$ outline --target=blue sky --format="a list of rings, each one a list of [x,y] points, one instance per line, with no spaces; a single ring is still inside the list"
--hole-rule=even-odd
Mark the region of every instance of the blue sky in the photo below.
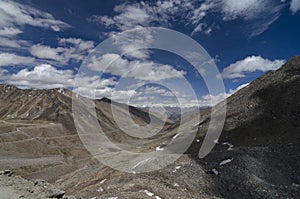
[[[21,88],[47,88],[64,87],[72,89],[76,81],[85,87],[75,88],[75,91],[87,96],[94,95],[90,88],[97,88],[96,93],[97,98],[105,96],[109,97],[113,95],[115,100],[124,102],[131,97],[135,96],[130,103],[138,105],[149,104],[176,104],[175,96],[179,96],[187,106],[198,103],[202,106],[211,105],[232,94],[269,70],[275,70],[292,57],[300,53],[300,0],[246,0],[242,1],[230,0],[173,0],[148,1],[74,0],[56,0],[46,1],[34,0],[12,1],[0,0],[0,82],[15,85]],[[102,76],[93,75],[85,76],[78,74],[78,70],[88,54],[100,43],[114,34],[134,29],[138,27],[163,27],[178,31],[197,41],[209,54],[214,59],[225,85],[225,92],[209,94],[203,79],[187,61],[171,53],[153,49],[149,49],[124,57],[113,54],[108,54],[97,60],[97,66],[113,59],[119,58],[108,71],[101,71]],[[189,81],[198,99],[191,98],[186,92],[184,86],[177,90],[167,89],[159,83],[166,81],[179,84],[180,77]],[[137,45],[142,47],[147,41],[139,36]],[[125,78],[120,85],[120,79],[126,72]],[[147,84],[147,81],[156,82]]]

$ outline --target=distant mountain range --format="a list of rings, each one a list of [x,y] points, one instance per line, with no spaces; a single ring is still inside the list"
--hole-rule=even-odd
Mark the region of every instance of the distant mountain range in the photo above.
[[[200,111],[200,109],[204,110],[205,109],[209,109],[209,107],[202,107],[200,108],[196,106],[188,107],[173,107],[165,106],[161,108],[163,108],[165,109],[165,111],[164,116],[171,120],[171,121],[175,122],[181,118],[181,116],[183,117],[188,114],[191,114],[196,113]],[[148,112],[150,108],[152,109],[150,110],[159,114],[163,114],[161,113],[161,109],[160,107],[156,108],[157,107],[141,107],[139,108]]]

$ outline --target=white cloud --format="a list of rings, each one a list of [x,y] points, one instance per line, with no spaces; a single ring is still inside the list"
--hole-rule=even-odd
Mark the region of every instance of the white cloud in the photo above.
[[[24,46],[28,46],[30,42],[22,40],[17,38],[18,35],[22,33],[23,33],[23,31],[17,27],[4,27],[0,28],[0,46],[12,48],[18,48],[18,49]]]
[[[106,27],[110,27],[114,26],[118,28],[118,29],[122,31],[127,30],[138,27],[139,26],[146,26],[151,22],[150,17],[146,11],[146,10],[138,6],[138,4],[128,5],[123,4],[116,6],[114,9],[115,12],[119,13],[119,14],[111,18],[107,16],[102,16],[92,15],[88,20],[88,21],[102,24],[106,26]]]
[[[99,71],[105,73],[109,73],[113,75],[116,75],[124,77],[131,77],[140,80],[157,81],[169,79],[174,78],[181,78],[187,73],[184,71],[179,71],[168,65],[162,65],[149,61],[128,61],[127,59],[123,58],[116,54],[106,54],[101,57],[97,57],[93,56],[90,61],[87,65],[88,68],[95,71]]]
[[[116,101],[122,103],[128,103],[130,100],[130,98],[136,95],[136,91],[134,90],[115,90],[115,89],[110,87],[100,88],[96,88],[92,89],[84,87],[78,87],[73,90],[74,92],[79,94],[79,95],[94,99],[100,99],[104,97],[112,99],[114,101]]]
[[[64,57],[64,52],[67,50],[61,47],[55,48],[51,48],[53,47],[38,44],[36,45],[32,45],[34,46],[30,47],[29,52],[34,56],[38,58],[45,59],[49,59],[54,60],[65,63],[67,60],[65,56]]]
[[[52,66],[47,64],[43,64],[38,66],[37,66],[32,70],[24,69],[19,71],[18,73],[10,75],[5,78],[7,78],[6,82],[10,84],[17,85],[24,87],[46,88],[65,87],[65,85],[71,85],[73,76],[73,71],[69,70],[58,70]]]
[[[144,9],[138,7],[132,6],[117,6],[115,9],[116,12],[120,12],[120,15],[118,15],[114,17],[114,21],[117,21],[119,25],[120,30],[127,30],[141,25],[146,27],[149,21],[150,17],[146,12]]]
[[[211,10],[215,8],[216,4],[215,2],[208,0],[210,1],[205,1],[198,7],[191,6],[192,12],[191,20],[192,24],[200,24],[201,22],[201,20],[203,20]]]
[[[250,37],[253,37],[259,35],[268,29],[269,26],[280,17],[281,11],[284,7],[284,4],[282,2],[269,0],[246,0],[242,1],[230,0],[223,0],[219,6],[223,14],[223,18],[226,22],[228,20],[241,19],[248,22],[249,29],[249,33]]]
[[[11,53],[0,53],[0,66],[7,66],[24,65],[29,65],[34,63],[35,59],[31,57],[21,56]]]
[[[117,83],[115,80],[115,78],[100,79],[99,76],[80,76],[76,75],[78,76],[74,76],[74,84],[76,80],[76,85],[80,85],[81,88],[85,88],[89,90],[94,89],[104,89],[108,87],[109,86],[113,86],[117,84]],[[72,83],[73,85],[73,80]]]
[[[103,16],[99,16],[93,15],[87,21],[99,23],[109,28],[116,28],[121,31],[128,30],[141,26],[145,27],[152,26],[160,26],[169,27],[172,22],[181,23],[184,25],[189,25],[195,28],[198,26],[207,15],[211,8],[212,9],[214,5],[211,1],[207,2],[205,1],[200,3],[197,1],[193,2],[188,0],[177,0],[173,1],[169,0],[160,0],[162,1],[151,2],[147,2],[143,1],[138,3],[126,3],[115,6],[114,11],[116,13],[114,17]],[[199,26],[196,32],[193,33],[200,32]],[[206,30],[207,35],[209,31]]]
[[[171,97],[175,95],[170,91],[164,88],[159,87],[155,86],[145,86],[138,90],[139,95],[153,95],[158,94],[160,96]]]
[[[246,83],[244,84],[243,84],[239,86],[235,89],[231,89],[229,90],[229,94],[233,94],[242,89],[248,86],[250,83]]]
[[[72,44],[70,45],[75,46],[73,47],[79,50],[77,51],[88,51],[94,48],[94,42],[92,41],[85,41],[79,38],[60,38],[59,40],[59,44],[64,45]]]
[[[109,27],[115,24],[115,21],[111,18],[110,18],[107,16],[102,16],[92,15],[89,19],[88,17],[88,21],[98,23],[103,24],[107,27]]]
[[[265,9],[264,6],[266,6],[267,2],[268,1],[262,0],[245,0],[241,1],[231,0],[224,0],[223,3],[223,8],[222,8],[224,15],[224,19],[226,20],[230,20],[235,19],[239,17],[241,17],[245,19],[250,19],[258,17],[255,15],[261,12],[261,10]]]
[[[285,62],[285,60],[276,60],[272,61],[268,59],[265,59],[260,56],[249,56],[242,60],[236,62],[230,65],[224,69],[222,73],[222,77],[225,79],[232,79],[246,77],[246,73],[252,72],[259,71],[265,72],[271,70],[275,70],[282,66]]]
[[[81,39],[77,38],[60,38],[59,41],[60,47],[53,48],[49,46],[39,44],[31,46],[29,50],[30,53],[34,56],[38,58],[43,59],[53,60],[59,62],[59,64],[63,65],[68,63],[69,61],[73,61],[77,62],[82,61],[85,57],[94,47],[94,42],[90,41],[85,41]]]
[[[298,10],[299,12],[300,9],[300,1],[298,0],[292,0],[291,2],[290,9],[294,15]]]
[[[37,27],[45,28],[49,28],[55,31],[59,31],[62,29],[69,27],[69,25],[59,20],[56,20],[51,14],[39,10],[29,6],[20,4],[16,2],[12,1],[1,0],[0,3],[0,26],[3,27],[12,27],[25,25],[29,25]]]
[[[207,35],[211,35],[210,34],[212,31],[212,27],[209,26],[205,23],[202,23],[198,24],[196,28],[195,27],[191,34],[192,35],[197,34],[195,33],[201,32]]]
[[[193,28],[192,35],[200,32],[208,35],[219,26],[215,24],[210,24],[208,18],[209,14],[221,14],[224,21],[239,19],[241,19],[247,22],[248,33],[251,38],[264,32],[275,21],[280,17],[281,11],[284,7],[284,2],[268,0],[245,0],[241,1],[233,0],[209,0],[201,1],[179,0],[174,1],[166,0],[161,0],[156,2],[147,2],[143,1],[138,3],[128,3],[128,2],[115,6],[114,10],[116,14],[112,17],[104,16],[92,16],[87,20],[102,24],[107,28],[116,29],[122,31],[141,26],[147,27],[152,26],[157,26],[170,27],[173,21],[174,22]]]
[[[222,101],[230,96],[230,94],[226,93],[221,93],[217,95],[206,95],[202,96],[200,100],[199,101],[199,106],[202,107],[210,107],[215,105]]]
[[[69,25],[59,20],[56,20],[52,15],[48,13],[34,8],[29,6],[20,4],[14,1],[0,0],[0,46],[5,47],[20,49],[21,48],[27,48],[30,42],[18,39],[18,36],[23,33],[23,27],[28,25],[31,26],[43,28],[50,29],[57,32],[69,27]]]
[[[23,31],[18,28],[10,27],[2,27],[4,28],[0,29],[0,36],[10,37],[15,36],[21,33],[23,33]]]
[[[8,47],[13,48],[20,48],[21,46],[18,41],[13,39],[2,37],[0,37],[0,46]]]
[[[66,87],[73,87],[75,83],[75,79],[77,84],[83,85],[86,90],[92,90],[91,88],[105,89],[107,86],[111,86],[116,84],[115,80],[112,78],[105,79],[101,79],[96,76],[79,76],[74,74],[74,71],[70,70],[60,70],[48,64],[43,64],[36,66],[31,70],[26,68],[21,70],[16,73],[12,74],[5,73],[1,75],[1,79],[5,81],[6,83],[15,85],[19,86],[23,88],[47,88],[47,89],[51,88]]]
[[[246,83],[239,86],[235,89],[230,89],[228,93],[222,93],[215,95],[206,95],[202,96],[200,100],[199,101],[199,105],[202,107],[213,106],[224,100],[232,95],[241,89],[244,88],[250,84],[251,83]]]

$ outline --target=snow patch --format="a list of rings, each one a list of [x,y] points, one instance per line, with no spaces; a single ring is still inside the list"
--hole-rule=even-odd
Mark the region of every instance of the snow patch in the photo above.
[[[300,185],[296,184],[297,183],[292,183],[292,186],[299,187]]]
[[[176,166],[174,170],[173,169],[173,173],[174,173],[182,167],[180,166]]]
[[[174,136],[173,136],[172,140],[173,138],[173,140],[177,138],[180,134],[179,133]]]
[[[213,142],[216,144],[219,144],[219,139],[215,139]]]
[[[98,187],[100,188],[95,191],[99,192],[103,192],[105,190],[101,187]]]
[[[147,195],[151,197],[155,195],[155,194],[147,190],[142,191],[147,194]]]
[[[161,148],[158,146],[157,148],[156,146],[156,151],[163,151],[164,149],[165,148]]]
[[[59,93],[64,94],[64,92],[63,88],[59,88],[58,91]]]
[[[104,180],[100,181],[100,184],[104,184],[102,183],[106,182],[107,179],[102,179]]]
[[[157,196],[155,196],[155,194],[147,190],[142,190],[144,191],[139,191],[145,193],[146,194],[150,197],[153,197],[153,195],[155,199],[161,199],[161,197]]]
[[[233,159],[232,157],[231,159],[227,159],[222,161],[222,162],[219,163],[220,166],[223,165],[230,163]]]
[[[219,173],[215,168],[211,170],[213,171],[212,172],[216,175],[220,174]]]

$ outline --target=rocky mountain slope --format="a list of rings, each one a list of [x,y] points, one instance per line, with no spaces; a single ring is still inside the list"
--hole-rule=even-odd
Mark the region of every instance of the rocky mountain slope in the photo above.
[[[300,196],[299,188],[300,180],[299,176],[300,158],[300,82],[300,55],[289,61],[276,71],[270,71],[256,80],[227,99],[227,112],[225,124],[220,138],[214,150],[204,160],[199,160],[199,164],[208,170],[215,169],[218,173],[219,177],[216,183],[229,189],[229,196],[233,198],[296,198]],[[198,139],[202,139],[202,135],[207,131],[210,115],[203,114],[204,121],[199,128]],[[194,142],[189,151],[190,155],[196,159],[200,146]],[[226,164],[220,164],[225,160]]]
[[[289,61],[277,71],[271,71],[254,81],[247,87],[238,92],[227,99],[227,114],[226,123],[223,136],[224,139],[229,139],[234,143],[240,145],[265,145],[277,143],[286,144],[291,142],[295,142],[299,143],[300,121],[300,57],[298,56]]]

